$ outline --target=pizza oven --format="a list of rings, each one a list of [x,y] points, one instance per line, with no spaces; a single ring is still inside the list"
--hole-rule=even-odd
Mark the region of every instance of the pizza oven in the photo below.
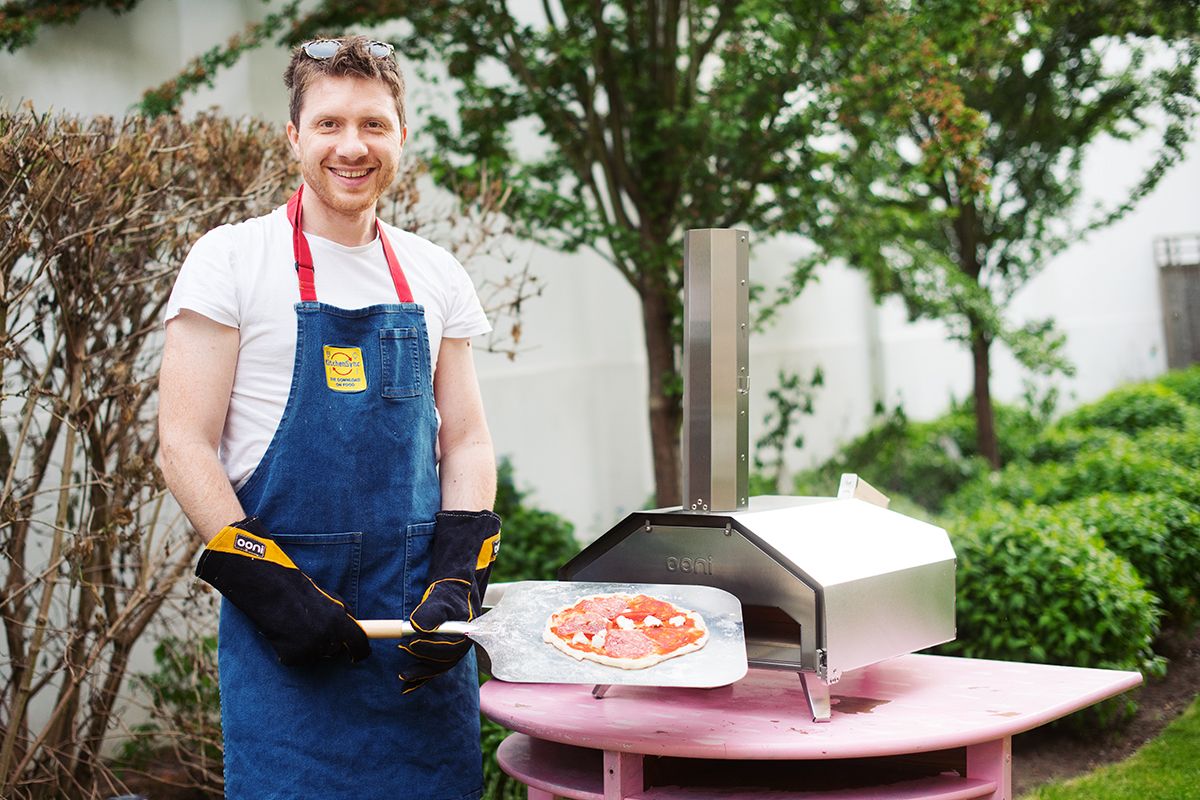
[[[739,229],[688,230],[685,243],[683,507],[633,512],[559,569],[560,580],[706,584],[730,591],[742,602],[748,660],[752,667],[798,671],[817,721],[830,716],[829,687],[846,672],[955,638],[955,554],[944,529],[886,509],[887,499],[855,475],[844,475],[836,497],[748,496],[748,349],[749,327],[748,233]]]

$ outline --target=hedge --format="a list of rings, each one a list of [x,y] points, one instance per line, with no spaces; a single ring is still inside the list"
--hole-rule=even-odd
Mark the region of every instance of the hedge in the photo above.
[[[1160,492],[1176,496],[1193,504],[1200,504],[1200,472],[1182,467],[1159,455],[1147,452],[1131,441],[1114,440],[1115,446],[1108,450],[1083,452],[1078,458],[1066,463],[1054,462],[1033,465],[1026,463],[1011,464],[998,472],[983,476],[966,486],[947,501],[946,508],[954,513],[967,514],[1002,501],[1018,505],[1029,503],[1049,505],[1105,492],[1128,493]]]
[[[1059,510],[1032,506],[1019,509],[1011,504],[1001,504],[968,516],[945,520],[958,557],[957,640],[942,646],[940,652],[963,656],[1129,670],[1161,671],[1161,661],[1154,656],[1151,646],[1159,630],[1160,605],[1129,562],[1111,551],[1100,538],[1090,533],[1078,519]]]
[[[1034,464],[1072,461],[1083,453],[1099,451],[1112,451],[1122,447],[1133,447],[1133,440],[1125,434],[1115,430],[1104,428],[1094,428],[1082,429],[1055,425],[1046,429],[1033,443],[1028,454],[1028,461]]]
[[[1192,406],[1200,406],[1200,363],[1187,368],[1169,372],[1159,377],[1156,382],[1160,385],[1172,390],[1187,401]]]
[[[1173,623],[1186,626],[1195,616],[1200,589],[1200,509],[1179,498],[1164,494],[1134,494],[1122,495],[1105,493],[1054,506],[1056,514],[1078,520],[1092,533],[1097,534],[1109,549],[1127,559],[1140,575],[1149,590],[1153,591]]]
[[[885,418],[881,423],[840,449],[836,455],[820,467],[796,474],[794,489],[797,494],[821,496],[835,492],[842,472],[857,473],[886,494],[901,493],[925,508],[939,510],[949,495],[991,471],[989,464],[976,453],[974,407],[969,403],[954,403],[949,412],[931,421],[913,422],[898,410]],[[1002,464],[1026,457],[1040,429],[1040,424],[1029,411],[996,403],[996,424]]]
[[[1095,428],[1107,428],[1129,433],[1156,427],[1168,427],[1181,430],[1190,425],[1195,426],[1200,422],[1200,409],[1193,408],[1181,395],[1159,383],[1146,383],[1119,387],[1098,400],[1078,408],[1063,417],[1058,423],[1060,427],[1080,429]]]
[[[1144,451],[1156,454],[1170,461],[1180,467],[1200,472],[1200,430],[1177,430],[1166,428],[1155,428],[1139,434],[1135,440],[1138,447]]]

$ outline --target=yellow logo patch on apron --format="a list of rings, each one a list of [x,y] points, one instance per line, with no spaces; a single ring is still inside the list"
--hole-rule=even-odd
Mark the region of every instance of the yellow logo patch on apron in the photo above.
[[[361,392],[367,388],[367,383],[361,350],[357,347],[342,347],[325,345],[323,349],[326,378],[328,388],[340,392]]]

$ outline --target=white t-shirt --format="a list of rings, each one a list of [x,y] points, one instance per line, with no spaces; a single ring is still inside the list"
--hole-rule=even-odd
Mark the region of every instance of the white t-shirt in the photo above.
[[[183,263],[164,314],[167,323],[185,308],[240,331],[239,355],[219,455],[233,486],[238,487],[247,479],[263,456],[283,415],[291,385],[297,335],[294,305],[301,300],[294,262],[291,226],[283,206],[269,214],[212,230],[198,240]],[[466,338],[491,330],[468,274],[449,252],[420,237],[385,223],[384,228],[416,301],[424,307],[431,352],[431,370],[436,368],[441,338]],[[360,308],[375,304],[399,302],[379,239],[365,245],[350,248],[307,233],[313,260],[318,301],[343,308]]]

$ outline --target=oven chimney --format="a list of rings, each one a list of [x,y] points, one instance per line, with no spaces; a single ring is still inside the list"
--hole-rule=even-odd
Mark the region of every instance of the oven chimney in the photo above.
[[[734,229],[695,229],[686,231],[684,251],[683,406],[682,456],[683,510],[703,512],[733,511],[748,508],[748,399],[749,395],[748,348],[749,326],[748,231]]]

